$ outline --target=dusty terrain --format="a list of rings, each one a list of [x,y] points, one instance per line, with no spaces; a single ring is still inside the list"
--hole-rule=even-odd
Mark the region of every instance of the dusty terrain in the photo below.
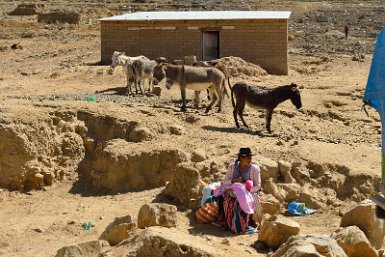
[[[100,59],[99,27],[96,18],[122,13],[128,8],[122,3],[85,6],[61,1],[61,6],[48,6],[78,10],[84,17],[79,25],[38,23],[35,16],[8,16],[17,4],[0,4],[0,52],[0,187],[0,256],[54,256],[58,249],[64,246],[98,238],[113,218],[129,214],[136,219],[140,207],[145,203],[164,201],[161,195],[169,176],[159,181],[140,181],[136,184],[113,191],[108,185],[98,187],[81,177],[108,163],[98,163],[87,146],[72,144],[66,153],[63,142],[82,142],[78,132],[71,124],[82,121],[88,129],[87,137],[97,144],[97,149],[112,145],[111,155],[116,154],[116,160],[127,151],[138,153],[173,149],[183,152],[188,158],[199,153],[210,174],[201,175],[205,183],[222,179],[227,165],[234,157],[240,147],[250,146],[256,154],[253,162],[263,164],[270,160],[284,160],[311,173],[312,183],[297,184],[297,191],[306,190],[318,200],[307,202],[317,208],[316,214],[305,217],[293,217],[301,226],[301,233],[331,233],[339,226],[341,209],[352,201],[365,200],[377,191],[380,176],[381,126],[377,113],[369,108],[369,117],[361,110],[362,102],[376,36],[385,20],[383,8],[377,7],[375,2],[359,5],[295,2],[282,6],[266,1],[250,2],[251,9],[284,9],[293,11],[289,26],[289,76],[252,76],[241,75],[231,79],[232,83],[240,81],[271,87],[296,82],[300,87],[303,106],[299,111],[288,101],[279,106],[273,115],[271,136],[265,132],[264,112],[248,109],[245,117],[251,129],[235,129],[230,100],[226,98],[222,113],[212,111],[206,116],[203,108],[194,109],[190,100],[186,114],[179,112],[179,93],[176,87],[168,91],[164,88],[161,97],[138,97],[128,98],[123,94],[125,81],[121,69],[117,68],[113,76],[108,74],[109,67],[97,65]],[[233,235],[210,225],[201,225],[194,220],[191,210],[180,204],[177,228],[187,234],[202,238],[210,245],[226,249],[229,256],[266,256],[251,247],[258,235]],[[34,160],[38,169],[51,174],[52,181],[45,181],[45,186],[35,189],[32,180],[12,181],[8,176],[24,172],[28,175],[34,166],[20,164]],[[143,129],[135,136],[128,137],[120,136],[118,126],[126,123],[139,125]],[[96,226],[86,232],[81,225],[90,220]],[[350,27],[349,39],[343,37],[343,27],[346,22]],[[330,17],[329,22],[316,22],[320,15]],[[173,9],[181,1],[170,2],[167,8]],[[283,211],[291,197],[282,198]],[[134,5],[138,9],[146,9],[145,5]],[[70,126],[60,125],[64,119]],[[231,4],[222,1],[225,9]],[[361,62],[353,60],[354,56],[361,58]],[[96,102],[86,100],[95,96]],[[298,199],[298,191],[291,200]],[[194,95],[190,91],[188,96],[191,100]]]

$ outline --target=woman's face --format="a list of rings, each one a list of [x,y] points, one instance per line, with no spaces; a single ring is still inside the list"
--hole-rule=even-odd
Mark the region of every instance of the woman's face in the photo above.
[[[244,165],[250,165],[252,158],[252,156],[241,156],[240,159],[241,164]]]

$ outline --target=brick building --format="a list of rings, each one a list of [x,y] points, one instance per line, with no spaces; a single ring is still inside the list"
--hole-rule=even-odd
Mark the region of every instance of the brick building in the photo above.
[[[198,60],[209,60],[229,56],[235,56],[240,57],[249,62],[258,64],[272,74],[288,75],[288,58],[287,54],[288,42],[288,22],[291,12],[285,11],[190,11],[186,12],[142,12],[132,13],[100,19],[101,25],[101,63],[110,63],[113,51],[123,51],[130,56],[144,55],[151,59],[155,59],[161,56],[177,59],[182,59],[186,56],[196,56]]]

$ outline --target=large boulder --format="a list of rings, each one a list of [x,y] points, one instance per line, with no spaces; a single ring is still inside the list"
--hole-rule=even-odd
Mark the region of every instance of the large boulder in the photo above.
[[[364,233],[358,227],[354,226],[348,226],[350,227],[341,228],[337,229],[331,236],[333,238],[337,241],[338,245],[340,245],[348,257],[359,257],[363,256],[368,257],[378,257],[376,250],[372,247],[369,241]]]
[[[176,227],[177,221],[177,210],[176,206],[167,204],[157,203],[153,203],[151,204],[147,204],[143,205],[139,211],[138,216],[138,228],[143,228],[153,226]]]
[[[260,241],[270,248],[274,249],[278,249],[283,243],[287,241],[288,238],[294,235],[298,235],[300,230],[300,226],[297,222],[293,220],[280,215],[273,215],[266,218],[263,223],[258,234],[258,241]]]
[[[205,184],[201,178],[200,171],[194,167],[192,163],[182,163],[177,166],[171,179],[170,178],[170,182],[166,187],[163,192],[166,196],[174,198],[179,203],[187,207],[192,209],[198,207],[200,204],[201,193],[203,188]]]
[[[131,233],[136,226],[132,219],[130,215],[125,216],[116,218],[115,219],[112,223],[108,225],[104,232],[103,232],[99,238],[99,239],[104,240],[106,240],[109,244],[113,246],[128,238]]]
[[[106,256],[116,256],[139,257],[162,257],[166,256],[171,257],[222,257],[227,256],[223,250],[213,246],[207,240],[202,237],[195,236],[182,232],[175,228],[154,227],[150,227],[143,230],[139,230],[131,237],[117,246],[105,252]]]
[[[94,240],[96,241],[90,241],[73,245],[63,247],[58,250],[55,256],[56,257],[80,257],[97,256],[102,251],[104,247],[108,246],[109,245],[102,241]]]
[[[275,198],[274,196],[270,195],[264,195],[261,200],[261,204],[263,211],[264,214],[271,214],[269,215],[279,214],[281,209],[281,205],[280,201]]]
[[[354,207],[349,211],[345,213],[341,220],[340,227],[356,226],[365,233],[366,236],[371,243],[376,249],[380,249],[383,243],[385,232],[384,225],[384,221],[378,218],[376,214],[376,207],[375,203],[370,200],[364,200]]]
[[[269,257],[318,257],[322,256],[335,257],[347,257],[343,250],[337,243],[335,240],[325,235],[313,234],[308,235],[298,235],[290,237],[275,253]]]
[[[275,181],[279,175],[279,166],[277,162],[273,160],[266,158],[261,158],[258,163],[261,169],[261,177],[262,181],[266,180],[270,178],[272,178],[274,182]]]

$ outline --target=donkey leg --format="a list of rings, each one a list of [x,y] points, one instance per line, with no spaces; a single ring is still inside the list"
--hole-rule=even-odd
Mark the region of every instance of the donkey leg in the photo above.
[[[267,110],[266,119],[266,126],[267,130],[271,135],[271,122],[273,111],[274,110]]]
[[[237,128],[241,128],[240,127],[237,116],[238,116],[238,110],[236,106],[233,111],[233,115],[235,122]]]
[[[221,112],[222,107],[223,95],[223,91],[221,85],[222,84],[220,84],[216,91],[217,91],[218,99],[218,112]]]
[[[126,86],[127,90],[126,94],[128,97],[131,93],[131,82],[129,78],[127,78],[127,85]]]
[[[243,116],[243,112],[245,107],[246,102],[244,101],[246,100],[240,99],[236,97],[236,104],[234,110],[236,110],[238,115],[239,115],[242,122],[245,127],[248,128],[248,126],[245,121]],[[238,123],[238,121],[235,122]],[[239,129],[239,124],[238,127]]]
[[[239,115],[243,124],[246,128],[249,128],[244,119],[243,114],[243,108],[239,111]]]
[[[209,87],[209,89],[212,99],[208,106],[207,105],[205,113],[208,113],[211,109],[218,99],[218,97],[215,91],[212,87]]]
[[[185,85],[180,85],[181,94],[182,102],[181,111],[184,112],[186,111],[186,89]]]
[[[136,79],[135,85],[136,95],[137,95],[141,94],[140,81],[141,80]]]
[[[200,99],[200,91],[194,91],[194,96],[195,94],[194,99],[194,107],[197,108],[199,107]]]

